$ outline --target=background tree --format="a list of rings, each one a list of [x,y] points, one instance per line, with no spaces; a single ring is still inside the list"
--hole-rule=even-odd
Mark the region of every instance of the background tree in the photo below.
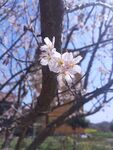
[[[113,33],[112,35],[113,27],[113,9],[111,1],[78,1],[72,0],[68,1],[64,0],[35,0],[29,1],[5,0],[0,2],[0,29],[1,27],[0,36],[0,88],[2,96],[1,101],[5,101],[13,94],[13,103],[7,111],[1,115],[1,119],[11,119],[10,128],[1,123],[1,132],[9,132],[6,135],[4,147],[9,145],[8,137],[14,133],[14,129],[19,126],[23,132],[21,134],[19,138],[15,149],[18,150],[28,128],[36,122],[40,122],[40,117],[44,117],[58,107],[67,103],[71,103],[73,105],[60,116],[51,122],[38,133],[36,137],[26,150],[35,150],[48,136],[54,132],[54,130],[66,121],[71,114],[75,113],[78,118],[78,113],[83,106],[89,103],[89,109],[81,112],[79,117],[87,116],[95,113],[101,109],[104,105],[113,99],[112,90],[113,92],[113,77],[112,73],[113,63]],[[82,76],[76,75],[70,88],[66,82],[61,89],[57,81],[57,74],[50,71],[48,67],[40,65],[40,48],[44,43],[44,38],[47,37],[51,40],[55,35],[55,47],[59,53],[64,53],[65,51],[72,52],[77,55],[81,54],[82,58],[80,64],[82,68]]]
[[[67,124],[71,126],[73,129],[81,127],[82,128],[87,128],[89,125],[89,121],[84,118],[78,118],[73,116],[73,117],[67,120]]]
[[[110,129],[113,133],[113,120],[110,124]]]

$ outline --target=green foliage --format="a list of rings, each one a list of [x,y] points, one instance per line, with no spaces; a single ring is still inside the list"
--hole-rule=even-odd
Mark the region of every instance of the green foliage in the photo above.
[[[110,150],[108,148],[104,148],[106,147],[101,145],[96,145],[88,143],[83,143],[85,144],[80,144],[77,146],[77,150]]]
[[[95,129],[87,128],[86,130],[85,128],[85,133],[92,134],[97,132],[97,130]]]
[[[89,123],[89,121],[84,118],[81,118],[73,117],[69,119],[68,119],[66,123],[74,129],[75,128],[80,127],[84,128],[88,127]]]
[[[47,138],[47,139],[41,146],[39,150],[73,150],[73,146],[74,142],[73,144],[74,140],[73,142],[74,139],[72,137],[68,136],[69,137],[61,136],[59,137],[51,137]],[[93,142],[87,139],[83,140],[83,141],[81,140],[77,142],[77,148],[75,149],[80,150],[112,150],[110,146],[108,147],[109,146],[105,144],[107,143],[104,144],[104,142],[100,141],[99,142],[94,139],[94,141]]]
[[[60,149],[60,145],[57,139],[56,138],[52,138],[51,137],[47,138],[47,139],[40,147],[41,150],[59,150]]]
[[[113,134],[110,132],[103,132],[99,131],[94,133],[93,132],[93,136],[94,136],[98,138],[113,138]]]

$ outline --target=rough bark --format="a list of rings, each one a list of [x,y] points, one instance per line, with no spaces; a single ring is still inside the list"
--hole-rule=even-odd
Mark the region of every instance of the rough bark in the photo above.
[[[40,0],[40,6],[41,24],[41,35],[44,40],[44,37],[49,37],[52,41],[53,36],[55,36],[55,46],[58,51],[60,51],[61,47],[61,38],[62,28],[63,12],[64,10],[63,5],[63,1],[61,0]],[[39,114],[49,110],[50,105],[56,93],[57,85],[56,74],[53,73],[49,71],[48,67],[43,67],[42,70],[42,88],[41,93],[36,106],[35,109],[35,115],[39,115]],[[55,128],[51,126],[43,131],[38,135],[34,141],[26,150],[36,150],[36,149],[45,139],[54,129]]]
[[[56,40],[55,44],[55,46],[59,52],[61,48],[61,40],[62,26],[63,14],[64,10],[63,5],[63,1],[61,0],[40,0],[40,5],[41,25],[41,35],[43,40],[44,38],[45,37],[49,37],[52,41],[52,39],[54,35]],[[32,124],[36,119],[38,116],[48,111],[51,103],[52,102],[55,95],[56,94],[57,86],[56,74],[52,72],[49,71],[48,67],[42,67],[42,88],[41,93],[37,101],[37,103],[35,107],[30,114],[24,117],[21,122],[23,122],[24,126],[27,126],[28,124]],[[29,119],[30,118],[32,119]]]
[[[54,35],[56,40],[55,44],[55,48],[56,47],[58,51],[60,51],[61,45],[61,38],[62,28],[63,12],[64,12],[63,1],[61,0],[40,0],[40,5],[41,21],[41,32],[42,38],[46,37],[46,36],[50,38],[51,40]]]
[[[24,128],[20,130],[22,130],[22,132],[16,144],[15,149],[16,150],[20,150],[21,148],[21,144],[26,133],[26,130],[28,129]]]
[[[61,48],[61,37],[62,29],[63,11],[63,4],[62,0],[40,0],[40,6],[41,24],[41,32],[42,38],[47,37],[49,37],[52,41],[52,39],[54,35],[56,40],[55,42],[55,46],[59,52]],[[47,111],[48,108],[49,110],[49,106],[54,97],[56,93],[57,86],[56,75],[53,73],[49,71],[48,67],[43,67],[42,70],[43,77],[42,78],[42,89],[40,97],[38,101],[39,102],[36,108],[37,110],[37,107],[41,107],[39,109],[43,108],[42,109],[42,110]],[[45,102],[46,100],[46,104]]]

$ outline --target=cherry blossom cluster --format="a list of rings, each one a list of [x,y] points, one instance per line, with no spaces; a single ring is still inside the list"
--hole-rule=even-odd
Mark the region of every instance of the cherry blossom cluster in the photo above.
[[[71,52],[66,52],[62,54],[61,55],[58,51],[57,53],[55,46],[54,48],[55,40],[54,36],[52,41],[50,41],[50,40],[47,36],[44,40],[45,44],[44,45],[40,47],[41,52],[40,59],[40,64],[43,66],[49,65],[48,66],[50,70],[51,71],[58,74],[57,78],[59,81],[63,80],[61,81],[66,81],[68,83],[72,83],[73,79],[75,78],[75,74],[77,73],[81,74],[81,68],[78,64],[82,58],[82,57],[78,55],[79,56],[74,57],[73,53]]]

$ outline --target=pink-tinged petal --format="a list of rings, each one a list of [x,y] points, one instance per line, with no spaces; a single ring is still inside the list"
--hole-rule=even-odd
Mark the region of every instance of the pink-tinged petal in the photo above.
[[[52,52],[56,52],[56,48],[52,48],[51,50]]]
[[[62,59],[67,60],[68,60],[69,53],[67,52],[66,52],[62,54]]]
[[[81,73],[81,67],[79,65],[75,65],[71,71],[73,72],[73,74],[79,73],[80,75]]]
[[[58,68],[56,64],[56,61],[53,59],[52,58],[50,62],[49,60],[48,66],[50,70],[51,71],[57,73],[58,73]]]
[[[57,77],[58,84],[61,88],[65,86],[63,79],[64,81],[62,74],[59,74]]]
[[[66,63],[71,62],[74,60],[73,55],[72,53],[67,52],[63,54],[62,57],[62,58]]]
[[[53,46],[55,43],[55,37],[53,37],[52,42]]]
[[[80,55],[80,52],[78,51],[74,51],[73,54],[74,58],[75,57],[78,55]]]
[[[69,74],[72,79],[74,79],[76,77],[72,74]]]
[[[59,82],[63,80],[62,74],[59,74],[57,77],[57,79]]]
[[[68,53],[68,55],[67,59],[70,61],[74,60],[73,59],[73,54],[72,53]]]
[[[42,58],[40,62],[40,64],[44,66],[48,65],[48,61],[49,60],[45,59]]]
[[[82,57],[80,56],[78,56],[74,58],[74,62],[77,64],[78,63],[82,60]]]
[[[72,77],[68,74],[65,75],[65,81],[66,79],[67,83],[72,83]]]
[[[50,72],[51,71],[55,73],[58,73],[59,72],[58,67],[52,66],[54,65],[49,65]]]
[[[46,45],[51,46],[53,45],[49,38],[47,36],[46,38],[45,36],[44,41],[46,44]]]
[[[61,54],[54,50],[51,51],[54,52],[53,55],[54,59],[56,57],[57,58],[61,58]]]
[[[43,51],[47,51],[48,49],[47,45],[44,45],[40,47],[40,50]]]

